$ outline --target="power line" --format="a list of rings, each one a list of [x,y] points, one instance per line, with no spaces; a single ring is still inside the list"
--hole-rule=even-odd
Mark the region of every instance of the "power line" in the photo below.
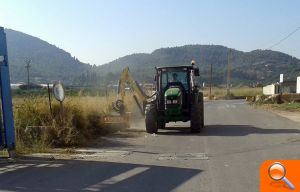
[[[283,36],[287,34],[286,30],[284,33],[278,34],[277,34],[273,37],[262,43],[258,46],[259,48],[264,49],[272,44]]]
[[[296,29],[291,32],[286,36],[280,40],[276,43],[267,48],[267,49],[271,49],[276,46],[280,44],[291,36],[299,30],[300,30],[300,27],[297,27]]]

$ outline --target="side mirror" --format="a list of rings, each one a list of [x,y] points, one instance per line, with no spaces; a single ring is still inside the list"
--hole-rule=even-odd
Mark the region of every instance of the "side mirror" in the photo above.
[[[194,71],[194,75],[196,76],[200,76],[199,72],[199,68],[195,68]]]

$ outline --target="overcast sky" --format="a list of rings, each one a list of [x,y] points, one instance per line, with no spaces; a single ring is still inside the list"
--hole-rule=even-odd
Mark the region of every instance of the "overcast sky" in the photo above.
[[[266,49],[280,40],[300,26],[300,0],[294,0],[210,0],[105,0],[10,0],[0,0],[0,26],[23,32],[38,37],[67,51],[84,62],[100,65],[131,53],[149,53],[158,48],[165,47],[179,46],[187,44],[218,44],[244,51],[250,51],[256,49]],[[272,49],[284,52],[300,58],[300,30]]]

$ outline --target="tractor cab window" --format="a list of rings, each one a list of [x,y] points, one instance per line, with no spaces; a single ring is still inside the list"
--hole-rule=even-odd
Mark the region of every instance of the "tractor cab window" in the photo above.
[[[185,90],[188,90],[188,73],[185,71],[165,71],[163,72],[162,73],[162,89],[166,88],[167,84],[171,82],[178,82],[182,83],[183,86]]]

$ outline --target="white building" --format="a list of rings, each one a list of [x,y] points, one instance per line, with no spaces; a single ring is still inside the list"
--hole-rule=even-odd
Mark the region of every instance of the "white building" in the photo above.
[[[16,90],[14,89],[19,89],[21,85],[24,85],[24,83],[11,83],[11,89]]]
[[[279,84],[271,84],[263,87],[263,94],[266,95],[271,95],[278,94],[279,92],[279,86],[280,88]]]
[[[299,93],[300,95],[300,76],[298,77],[297,78],[297,88],[296,93]]]

